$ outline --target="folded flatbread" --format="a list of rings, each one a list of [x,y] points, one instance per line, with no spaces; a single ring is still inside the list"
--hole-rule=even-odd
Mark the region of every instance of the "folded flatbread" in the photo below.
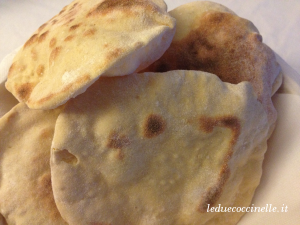
[[[163,0],[96,0],[92,1],[76,0],[63,9],[60,13],[44,24],[34,33],[17,54],[9,71],[6,87],[20,102],[25,102],[30,108],[39,109],[47,109],[54,108],[64,103],[69,99],[82,93],[101,76],[117,76],[129,74],[143,69],[158,59],[169,46],[175,32],[175,20],[166,13],[166,6]]]
[[[180,6],[169,12],[171,16],[176,19],[177,26],[175,35],[170,47],[158,61],[148,67],[143,71],[162,72],[179,69],[184,70],[199,70],[208,72],[218,75],[222,81],[236,84],[242,81],[248,81],[252,84],[259,101],[263,103],[265,109],[268,114],[269,122],[274,128],[277,115],[276,111],[271,100],[271,96],[275,93],[282,83],[282,76],[280,67],[272,50],[262,42],[262,37],[253,23],[236,15],[229,9],[219,4],[206,1],[195,1]]]
[[[55,204],[52,191],[50,168],[50,151],[54,130],[54,125],[61,108],[46,111],[38,110],[30,110],[24,103],[20,103],[0,119],[0,163],[1,167],[0,174],[0,212],[3,216],[3,223],[6,224],[4,218],[9,225],[64,225],[67,223],[61,217],[59,212]]]
[[[260,179],[262,162],[266,147],[269,127],[267,115],[257,98],[250,83],[243,82],[236,85],[222,82],[216,75],[198,71],[172,71],[164,73],[144,73],[112,78],[101,78],[83,94],[69,101],[57,121],[51,151],[51,167],[53,191],[57,206],[63,217],[69,224],[112,224],[116,225],[133,224],[162,224],[166,225],[203,224],[235,224],[244,213],[217,213],[207,212],[208,206],[248,206]]]

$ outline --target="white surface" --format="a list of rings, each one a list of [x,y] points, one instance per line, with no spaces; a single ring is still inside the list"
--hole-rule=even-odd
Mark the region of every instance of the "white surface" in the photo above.
[[[300,225],[300,191],[300,168],[300,147],[298,143],[300,126],[298,119],[300,108],[300,97],[295,95],[281,95],[276,96],[275,100],[276,106],[279,111],[279,121],[275,132],[271,140],[264,165],[264,172],[261,184],[257,190],[253,203],[256,206],[264,206],[267,204],[273,204],[273,206],[280,207],[284,204],[288,206],[288,213],[248,213],[238,225],[252,225],[256,224],[273,225]],[[253,0],[249,1],[241,0],[215,0],[235,11],[240,16],[251,20],[259,30],[263,37],[265,43],[278,53],[284,60],[278,59],[286,76],[285,85],[282,91],[288,93],[300,94],[300,75],[300,0]],[[8,54],[25,42],[37,28],[61,10],[62,7],[71,2],[71,0],[0,0],[0,61]],[[166,0],[169,10],[192,0]]]
[[[300,122],[299,118],[300,106],[300,96],[285,94],[278,94],[273,99],[276,108],[278,112],[278,118],[276,130],[269,141],[269,146],[265,158],[263,168],[263,174],[260,185],[257,189],[252,203],[256,207],[266,207],[266,204],[272,204],[272,208],[277,207],[276,211],[279,210],[280,212],[254,212],[246,214],[239,223],[238,225],[258,225],[262,224],[267,225],[300,225],[300,180],[300,155],[299,140]],[[282,212],[282,207],[284,207],[284,211],[287,205],[287,212]]]

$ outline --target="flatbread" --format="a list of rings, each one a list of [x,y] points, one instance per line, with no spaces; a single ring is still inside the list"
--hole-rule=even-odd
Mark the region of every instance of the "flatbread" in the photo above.
[[[14,106],[18,103],[17,99],[5,88],[5,83],[7,79],[8,72],[13,60],[16,54],[19,49],[16,49],[5,57],[0,63],[0,109],[0,118],[6,113]]]
[[[12,225],[42,225],[63,225],[67,223],[61,218],[54,201],[51,184],[50,163],[50,149],[54,131],[54,125],[61,108],[49,111],[35,110],[30,110],[24,103],[20,103],[0,119],[0,163],[1,167],[0,174],[0,212],[6,220],[7,224]],[[4,218],[2,223],[6,224]]]
[[[248,206],[260,179],[263,156],[267,148],[266,143],[269,126],[267,116],[262,105],[257,99],[249,82],[243,82],[236,85],[222,82],[216,75],[198,71],[172,71],[164,73],[145,73],[113,78],[101,78],[83,94],[69,101],[57,120],[51,153],[51,169],[54,195],[57,206],[63,217],[69,224],[112,224],[116,225],[133,224],[162,224],[166,225],[205,224],[235,224],[244,213],[218,213],[206,212],[207,206]]]
[[[96,0],[92,1],[76,0],[63,9],[60,13],[44,24],[32,35],[15,57],[13,64],[10,68],[6,88],[21,102],[25,102],[30,108],[39,109],[51,109],[63,104],[69,99],[82,93],[101,76],[119,76],[129,74],[143,69],[158,59],[169,46],[175,32],[175,20],[166,13],[166,6],[163,0]]]
[[[276,111],[271,100],[272,94],[276,92],[282,83],[282,76],[280,67],[272,50],[262,42],[262,37],[253,23],[236,15],[229,9],[217,3],[202,1],[196,1],[179,6],[168,13],[177,20],[176,32],[170,47],[159,60],[158,60],[143,71],[159,72],[163,72],[171,70],[199,70],[209,72],[215,74],[220,77],[222,81],[236,84],[242,81],[250,81],[256,93],[259,101],[263,103],[265,109],[268,113],[269,122],[274,127],[277,116]]]

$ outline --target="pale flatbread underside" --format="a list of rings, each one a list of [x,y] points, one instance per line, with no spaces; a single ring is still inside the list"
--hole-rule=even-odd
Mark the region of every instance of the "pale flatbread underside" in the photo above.
[[[262,159],[265,151],[268,128],[267,116],[248,82],[244,82],[237,85],[224,83],[215,75],[197,71],[173,71],[161,74],[147,73],[111,78],[101,78],[83,94],[69,101],[57,121],[52,145],[51,170],[53,181],[53,191],[57,205],[64,219],[70,224],[173,224],[222,224],[226,221],[230,224],[236,223],[243,213],[234,213],[218,214],[205,212],[208,204],[227,206],[237,205],[241,207],[249,204],[260,179]]]

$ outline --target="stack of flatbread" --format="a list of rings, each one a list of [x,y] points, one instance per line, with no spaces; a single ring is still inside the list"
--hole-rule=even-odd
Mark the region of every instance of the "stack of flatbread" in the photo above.
[[[0,102],[3,115],[0,120],[0,224],[15,225],[40,224],[109,225],[185,225],[192,224],[199,225],[236,224],[245,212],[212,212],[210,207],[246,207],[250,205],[254,192],[260,181],[263,160],[267,147],[267,141],[275,126],[277,114],[270,98],[281,85],[282,77],[280,68],[271,49],[262,42],[262,37],[251,22],[240,17],[224,6],[211,2],[196,1],[179,7],[169,12],[163,0],[75,0],[37,30],[14,56],[0,67],[8,75],[6,83],[0,87],[8,100]],[[9,110],[14,103],[18,99],[18,104]]]

